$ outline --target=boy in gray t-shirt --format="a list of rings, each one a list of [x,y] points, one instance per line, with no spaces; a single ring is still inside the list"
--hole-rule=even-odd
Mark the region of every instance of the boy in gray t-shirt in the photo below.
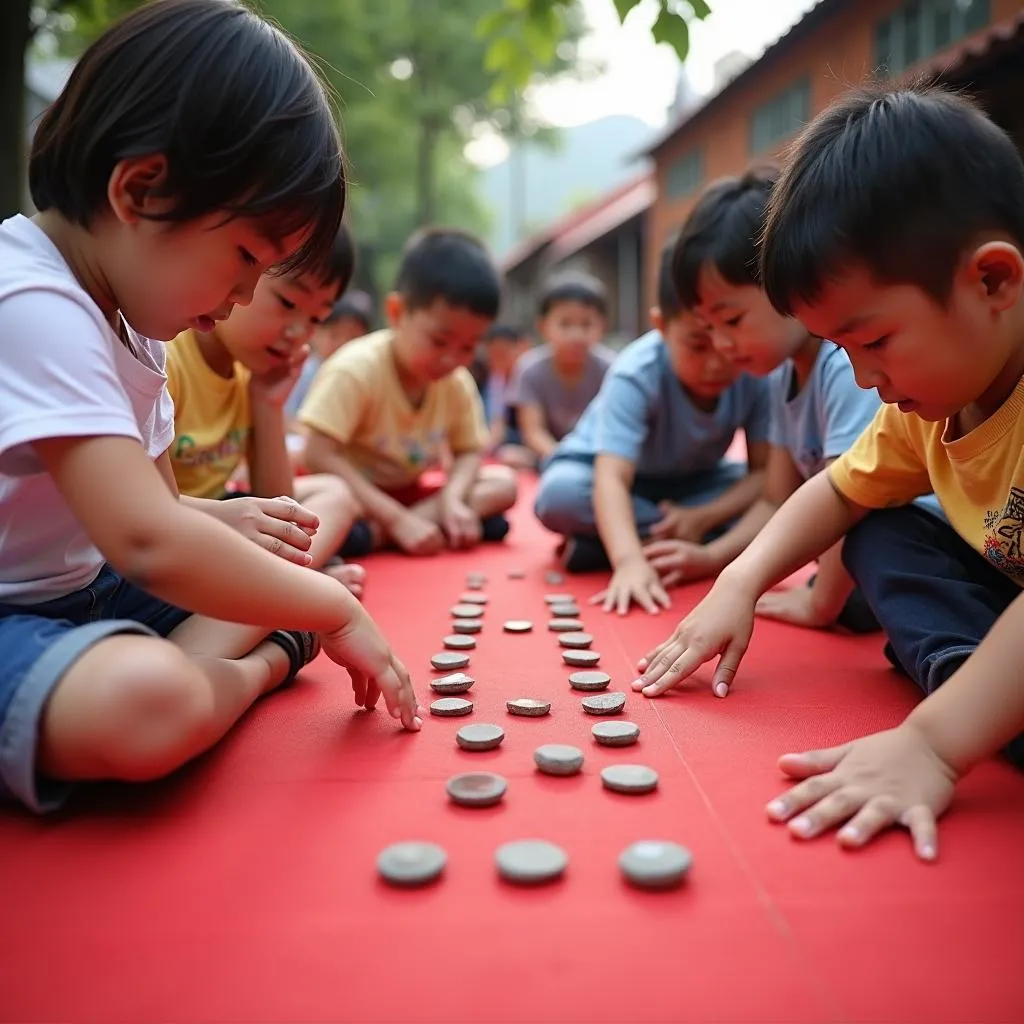
[[[523,443],[531,450],[539,465],[543,464],[551,455],[559,441],[573,428],[580,416],[599,391],[606,372],[615,358],[615,353],[600,344],[606,325],[606,301],[604,289],[600,282],[590,276],[576,274],[551,280],[540,297],[537,329],[544,344],[519,358],[507,401],[515,410],[517,424]]]

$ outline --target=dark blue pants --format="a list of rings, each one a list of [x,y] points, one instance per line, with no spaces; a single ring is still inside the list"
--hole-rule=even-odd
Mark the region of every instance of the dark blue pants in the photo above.
[[[888,637],[886,656],[928,695],[946,681],[970,656],[1003,612],[1021,593],[1020,587],[985,560],[944,521],[913,505],[872,512],[847,535],[843,550],[843,562]],[[1024,734],[1008,745],[1006,752],[1018,766],[1024,767]]]

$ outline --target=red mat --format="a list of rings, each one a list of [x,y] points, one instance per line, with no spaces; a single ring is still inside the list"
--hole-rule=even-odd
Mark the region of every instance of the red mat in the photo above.
[[[343,675],[321,658],[294,688],[266,700],[212,756],[159,786],[96,788],[59,821],[0,814],[0,1017],[6,1021],[454,1022],[983,1022],[1024,1020],[1024,872],[1024,779],[1002,763],[983,766],[959,789],[955,812],[943,824],[941,863],[923,867],[910,856],[905,835],[893,834],[859,855],[842,854],[831,839],[800,845],[764,819],[763,804],[782,786],[773,762],[782,751],[829,743],[898,722],[916,695],[884,666],[878,638],[850,639],[760,623],[740,681],[726,702],[712,698],[705,682],[684,694],[654,702],[630,694],[626,714],[643,728],[640,745],[623,752],[595,747],[561,661],[542,601],[553,539],[532,523],[526,494],[507,545],[428,561],[371,559],[368,604],[427,693],[428,656],[438,648],[467,571],[481,568],[489,577],[486,624],[472,661],[476,721],[502,723],[508,736],[496,753],[468,754],[456,749],[452,735],[465,720],[430,720],[419,737],[399,733],[385,714],[354,714]],[[679,591],[671,615],[617,619],[587,608],[583,615],[618,689],[627,688],[633,662],[704,590]],[[691,847],[696,863],[686,888],[667,894],[641,894],[620,882],[616,856],[632,840],[671,838]],[[568,850],[571,866],[561,883],[538,890],[515,889],[496,879],[492,851],[506,839],[546,837]],[[433,839],[448,849],[449,865],[442,883],[422,891],[392,891],[375,879],[374,860],[381,847],[407,837]],[[446,800],[443,781],[456,771],[482,767],[498,770],[511,780],[505,804],[482,812],[453,808]],[[641,799],[603,792],[597,773],[614,761],[639,761],[659,769],[661,789]],[[531,751],[548,740],[576,743],[587,752],[583,776],[567,780],[536,776]],[[509,719],[503,701],[519,695],[548,695],[555,707],[546,719]],[[540,627],[525,637],[503,634],[499,624],[509,617],[529,617]],[[559,587],[584,599],[599,581],[573,577]],[[514,566],[528,570],[525,581],[505,578]]]

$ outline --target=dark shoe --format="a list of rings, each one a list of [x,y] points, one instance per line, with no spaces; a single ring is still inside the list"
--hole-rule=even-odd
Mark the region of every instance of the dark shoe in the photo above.
[[[838,624],[849,631],[856,634],[865,634],[879,631],[881,627],[859,588],[851,594],[837,619]]]
[[[503,515],[497,514],[481,519],[481,540],[485,542],[500,542],[506,537],[510,529],[509,520]]]
[[[562,554],[562,565],[568,573],[582,573],[608,571],[611,567],[605,548],[599,538],[585,535],[577,535],[568,538]]]
[[[289,660],[289,673],[280,685],[286,685],[294,681],[301,669],[314,660],[321,650],[321,642],[318,634],[306,631],[294,631],[278,630],[269,634],[266,639],[284,650]]]
[[[367,556],[373,549],[373,537],[371,528],[368,522],[361,519],[354,522],[338,554],[342,559],[349,560]]]

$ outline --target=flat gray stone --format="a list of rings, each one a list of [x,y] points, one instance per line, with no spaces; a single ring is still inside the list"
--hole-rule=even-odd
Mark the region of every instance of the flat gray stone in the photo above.
[[[585,668],[594,666],[598,664],[601,656],[600,653],[590,650],[563,650],[562,655],[563,660],[568,666]]]
[[[481,590],[487,581],[486,574],[475,572],[467,574],[466,581],[467,588],[471,590]]]
[[[439,694],[452,695],[464,693],[471,689],[475,682],[474,678],[462,672],[454,672],[449,674],[435,678],[430,681],[430,688]]]
[[[562,849],[552,843],[542,840],[521,840],[504,844],[495,851],[495,861],[500,875],[507,881],[519,884],[537,884],[555,880],[563,874],[568,864],[568,857]]]
[[[459,747],[468,751],[486,751],[496,749],[502,742],[505,735],[504,731],[500,726],[482,723],[465,726],[458,730],[456,737],[456,741]]]
[[[534,753],[534,760],[538,769],[545,774],[559,776],[571,776],[579,773],[582,768],[584,761],[583,751],[576,747],[562,744],[546,744],[537,748]]]
[[[663,890],[673,888],[681,884],[692,866],[692,854],[688,849],[670,841],[660,840],[643,840],[632,844],[623,851],[619,859],[619,866],[625,878],[631,883],[643,889]]]
[[[533,623],[527,620],[509,620],[504,623],[503,628],[506,632],[513,633],[527,633],[533,630]]]
[[[602,769],[601,774],[602,783],[606,788],[615,792],[633,795],[648,794],[657,788],[659,777],[657,772],[647,766],[630,764],[615,764]]]
[[[457,717],[470,714],[473,710],[474,705],[472,701],[458,697],[443,697],[433,701],[430,705],[431,714],[442,717]]]
[[[558,585],[564,582],[564,575],[560,572],[553,570],[549,570],[545,572],[545,582],[550,585]]]
[[[552,604],[548,606],[549,613],[553,616],[568,618],[578,618],[581,614],[580,608],[575,603],[568,603],[560,604]]]
[[[452,635],[446,636],[443,640],[444,647],[453,650],[462,651],[476,648],[476,640],[471,636],[457,633]]]
[[[447,856],[443,848],[433,843],[422,841],[409,841],[394,844],[381,851],[377,859],[378,872],[385,880],[394,885],[411,887],[426,884],[435,880],[440,876],[446,864]]]
[[[502,776],[488,772],[471,772],[457,775],[447,781],[446,790],[451,800],[458,805],[469,807],[486,807],[494,805],[502,800],[508,788],[507,780]]]
[[[584,625],[582,621],[578,619],[569,617],[556,617],[549,620],[548,625],[548,629],[553,632],[557,632],[561,633],[582,631]]]
[[[525,571],[521,569],[514,569],[508,571],[507,576],[508,579],[524,579],[526,575]]]
[[[581,705],[586,712],[593,715],[607,715],[618,714],[624,709],[626,701],[626,694],[619,692],[601,693],[582,699]]]
[[[589,648],[592,644],[594,639],[592,635],[585,632],[578,631],[576,632],[564,632],[559,635],[558,639],[559,645],[566,648],[581,649]]]
[[[640,733],[640,728],[635,723],[626,721],[609,721],[596,723],[592,729],[592,735],[598,744],[607,747],[623,747],[635,744],[638,740]]]
[[[431,665],[435,670],[444,671],[448,671],[464,668],[470,663],[470,658],[468,654],[450,651],[436,653],[430,657]]]
[[[595,692],[607,689],[611,682],[611,676],[601,670],[583,670],[572,673],[569,677],[569,683],[573,689],[586,692]]]
[[[519,698],[505,702],[509,713],[516,716],[529,717],[539,717],[549,714],[551,709],[551,702],[528,698]]]
[[[465,618],[455,618],[452,623],[452,627],[455,633],[464,634],[476,634],[482,632],[483,624],[479,619]]]
[[[451,616],[456,619],[477,619],[483,616],[485,610],[482,606],[473,604],[461,603],[453,606],[450,610]]]
[[[550,606],[560,604],[573,603],[574,599],[572,595],[564,594],[554,594],[550,593],[544,596],[545,603]]]
[[[459,602],[462,603],[480,605],[486,605],[489,599],[487,595],[479,592],[468,592],[460,595]]]

